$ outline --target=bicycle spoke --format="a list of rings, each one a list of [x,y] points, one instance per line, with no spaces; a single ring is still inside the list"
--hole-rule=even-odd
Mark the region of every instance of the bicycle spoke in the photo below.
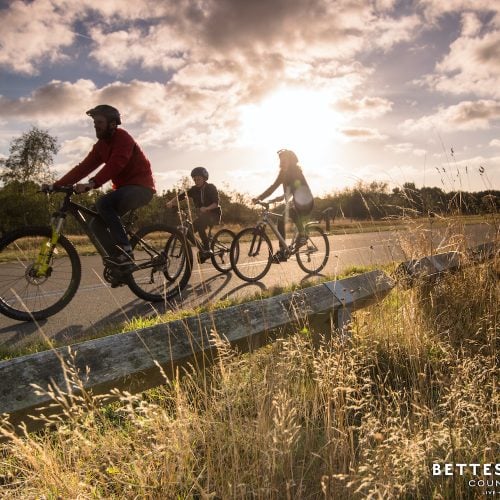
[[[51,232],[51,228],[23,228],[5,235],[0,242],[0,276],[2,277],[0,287],[0,312],[15,319],[25,321],[45,318],[59,311],[71,300],[79,285],[81,271],[79,258],[74,248],[66,238],[61,237],[49,261],[47,270],[42,273],[37,269],[40,251],[49,240]]]
[[[183,236],[174,228],[161,223],[141,229],[136,235],[134,251],[136,262],[141,264],[132,273],[128,284],[130,289],[139,297],[151,301],[165,301],[176,297],[186,285],[190,277],[192,266],[192,258],[191,249],[185,243]]]
[[[272,247],[268,238],[265,234],[258,232],[253,228],[247,228],[242,231],[236,236],[231,249],[231,261],[234,271],[241,279],[251,282],[257,281],[263,278],[268,271],[271,265],[272,251]]]
[[[211,258],[212,263],[217,270],[223,273],[227,273],[231,270],[230,249],[235,236],[233,232],[227,229],[220,229],[214,236],[211,242],[211,248],[213,255]]]
[[[311,226],[307,228],[307,242],[304,246],[300,247],[296,254],[297,261],[302,270],[309,274],[317,273],[323,269],[327,262],[329,257],[329,243],[328,238],[321,228],[316,226]]]

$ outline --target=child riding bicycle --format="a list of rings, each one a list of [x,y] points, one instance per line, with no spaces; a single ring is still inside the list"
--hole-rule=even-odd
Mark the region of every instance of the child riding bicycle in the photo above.
[[[303,246],[308,241],[304,229],[304,220],[311,213],[314,203],[313,197],[307,182],[301,168],[298,163],[298,159],[296,155],[293,151],[285,149],[281,149],[277,152],[280,161],[279,172],[277,177],[273,184],[260,195],[252,200],[255,204],[271,195],[282,183],[284,194],[273,199],[269,202],[277,202],[284,199],[286,203],[292,201],[289,206],[289,216],[297,226],[298,236],[296,243],[297,247]],[[286,261],[286,254],[280,241],[280,248],[273,257],[274,262],[281,262]],[[283,238],[285,237],[285,218],[283,217],[278,220],[278,229]]]
[[[221,219],[222,212],[219,203],[219,198],[218,191],[215,185],[207,182],[209,177],[208,169],[201,167],[196,167],[191,172],[191,176],[195,185],[186,191],[188,192],[183,192],[176,197],[166,202],[167,209],[178,205],[176,204],[185,199],[187,196],[192,199],[195,206],[199,211],[199,215],[193,222],[193,228],[199,235],[202,242],[203,248],[200,253],[200,262],[203,263],[213,255],[210,249],[210,242],[206,231],[208,227],[219,224]]]

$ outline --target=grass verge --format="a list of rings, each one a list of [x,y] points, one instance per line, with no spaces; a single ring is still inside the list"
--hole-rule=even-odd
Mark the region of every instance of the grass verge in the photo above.
[[[100,408],[93,395],[67,396],[66,420],[53,423],[58,433],[46,431],[17,437],[5,423],[0,430],[7,442],[1,445],[0,480],[8,498],[303,498],[478,498],[492,491],[489,475],[475,475],[469,466],[463,475],[432,476],[433,463],[494,464],[500,455],[499,334],[500,286],[493,262],[451,274],[433,285],[424,284],[411,290],[394,290],[385,301],[355,314],[349,340],[335,335],[317,348],[306,330],[242,357],[214,333],[219,349],[219,361],[204,373],[190,370],[161,387],[136,396],[122,393],[119,402]]]

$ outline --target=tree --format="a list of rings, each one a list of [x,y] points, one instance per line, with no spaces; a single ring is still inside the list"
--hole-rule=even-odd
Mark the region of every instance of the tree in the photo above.
[[[19,137],[12,140],[9,150],[9,155],[7,159],[0,160],[0,165],[3,171],[0,176],[0,179],[6,184],[13,181],[17,181],[23,184],[29,181],[38,183],[49,182],[54,179],[50,169],[53,163],[54,155],[58,153],[59,148],[56,137],[51,136],[47,131],[32,127],[32,129],[24,133]]]

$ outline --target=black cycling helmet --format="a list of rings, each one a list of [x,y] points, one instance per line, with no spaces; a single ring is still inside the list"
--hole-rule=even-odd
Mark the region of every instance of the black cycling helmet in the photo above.
[[[277,151],[277,153],[280,159],[283,157],[288,159],[292,164],[297,164],[298,162],[298,158],[294,152],[290,150],[286,149],[281,149]]]
[[[208,170],[206,168],[202,167],[195,167],[191,172],[191,177],[200,176],[204,178],[206,180],[208,180],[209,176]]]
[[[115,121],[117,125],[121,124],[120,114],[118,110],[112,106],[105,104],[103,104],[91,109],[86,112],[87,115],[92,117],[92,118],[96,115],[101,115],[105,117],[109,121]]]

